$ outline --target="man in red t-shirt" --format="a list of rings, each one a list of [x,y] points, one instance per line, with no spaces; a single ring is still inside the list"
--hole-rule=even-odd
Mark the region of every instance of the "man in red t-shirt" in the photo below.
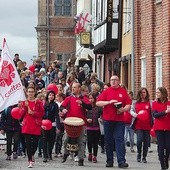
[[[92,107],[87,97],[81,95],[81,87],[80,83],[74,82],[72,86],[72,95],[68,97],[65,99],[60,107],[60,109],[65,117],[73,117],[80,118],[84,120],[85,123],[86,121],[85,109],[90,110],[93,108]],[[79,137],[78,136],[78,140],[77,138],[79,148],[78,153],[79,162],[78,163],[79,166],[83,166],[84,164],[84,153],[85,149],[84,140],[85,131],[83,130]],[[67,136],[66,139],[64,143],[64,147],[65,147],[64,151],[64,155],[62,160],[63,164],[66,160],[69,154],[68,148],[67,150],[66,148],[68,140]],[[67,131],[66,132],[67,134]]]
[[[103,115],[104,125],[105,143],[107,160],[105,161],[107,162],[106,167],[113,167],[113,148],[114,142],[115,140],[115,145],[117,157],[118,164],[119,168],[125,168],[129,166],[126,162],[125,155],[125,148],[124,135],[125,129],[124,116],[124,112],[126,112],[130,110],[131,102],[126,90],[124,88],[120,87],[120,81],[118,76],[117,75],[113,75],[110,79],[110,81],[111,87],[110,87],[104,91],[99,96],[97,100],[96,105],[100,107],[103,107]]]

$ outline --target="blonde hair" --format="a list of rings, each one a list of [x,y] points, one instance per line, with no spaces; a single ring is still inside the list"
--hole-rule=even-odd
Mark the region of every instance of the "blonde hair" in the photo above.
[[[37,96],[37,99],[42,100],[42,97],[45,101],[45,96],[46,98],[45,94],[41,93],[40,92]]]
[[[98,84],[94,83],[91,85],[92,92],[94,88],[98,93],[100,90],[100,86]]]
[[[84,91],[88,89],[88,86],[84,85],[81,86],[81,91]]]
[[[19,69],[21,70],[25,67],[24,66],[22,61],[18,61],[17,64],[17,69]]]

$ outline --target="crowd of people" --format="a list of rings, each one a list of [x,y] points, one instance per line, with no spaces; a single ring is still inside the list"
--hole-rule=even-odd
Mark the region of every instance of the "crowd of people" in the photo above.
[[[6,160],[11,160],[13,154],[13,159],[17,159],[18,155],[28,156],[28,167],[32,168],[35,160],[34,156],[37,150],[39,157],[43,157],[42,161],[45,163],[49,160],[53,160],[52,153],[54,149],[55,157],[62,157],[63,164],[72,153],[67,147],[69,137],[64,126],[64,120],[70,117],[74,117],[82,119],[84,123],[83,129],[77,139],[78,149],[74,154],[78,159],[78,166],[84,166],[86,144],[88,153],[88,161],[97,163],[98,147],[100,143],[101,149],[101,153],[106,153],[106,167],[113,167],[114,161],[114,151],[116,152],[118,168],[126,168],[129,166],[126,160],[126,145],[128,141],[128,133],[129,135],[130,152],[137,152],[137,162],[147,163],[147,159],[148,148],[150,147],[151,139],[150,131],[153,127],[156,133],[158,148],[158,153],[160,164],[162,169],[169,169],[170,141],[170,101],[168,101],[168,94],[166,88],[160,86],[156,91],[156,98],[153,102],[150,98],[147,88],[140,88],[135,98],[132,91],[128,91],[125,86],[121,85],[120,78],[116,75],[111,76],[109,83],[100,81],[97,77],[97,73],[90,72],[87,76],[81,66],[78,70],[62,69],[58,60],[47,66],[38,58],[33,62],[34,70],[27,68],[26,63],[19,59],[19,54],[15,54],[14,62],[24,88],[27,100],[23,102],[18,101],[18,105],[10,106],[1,112],[1,121],[0,126],[2,134],[6,134],[7,140],[7,145],[6,152],[7,156]],[[18,106],[21,110],[21,117],[18,121],[11,116],[11,109]],[[41,126],[42,120],[50,120],[52,123],[52,128],[48,130]],[[55,84],[59,90],[56,92],[47,88],[49,84]],[[136,134],[136,140],[137,150],[134,149],[134,134]]]

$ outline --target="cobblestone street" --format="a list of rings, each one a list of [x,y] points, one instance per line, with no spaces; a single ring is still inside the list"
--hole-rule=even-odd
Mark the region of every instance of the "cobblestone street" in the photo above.
[[[42,170],[49,169],[47,170],[62,169],[82,169],[86,170],[109,169],[105,167],[105,163],[106,159],[105,154],[101,154],[100,151],[100,147],[99,149],[98,162],[96,163],[88,162],[87,158],[85,158],[84,166],[82,167],[78,166],[77,163],[72,160],[68,158],[68,159],[65,163],[61,163],[61,158],[54,158],[53,156],[53,160],[46,163],[43,163],[42,158],[38,158],[38,156],[36,153],[35,157],[35,161],[33,169],[38,170]],[[142,169],[149,170],[157,170],[161,169],[159,163],[157,156],[156,145],[156,144],[152,144],[152,148],[153,152],[152,153],[148,153],[147,159],[148,163],[137,163],[136,158],[136,151],[135,153],[131,153],[130,150],[131,149],[127,147],[127,152],[126,157],[128,165],[129,163],[129,168],[127,169],[138,170],[144,170]],[[28,163],[27,162],[27,158],[22,158],[20,157],[16,160],[7,161],[5,160],[6,158],[5,151],[0,151],[0,169],[5,170],[23,170],[28,169],[27,167]],[[111,169],[121,169],[117,167],[117,163],[115,160],[114,167],[112,168],[108,168]]]

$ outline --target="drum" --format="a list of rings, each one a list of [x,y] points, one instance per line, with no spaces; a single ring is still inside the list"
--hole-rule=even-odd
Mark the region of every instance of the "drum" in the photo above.
[[[67,142],[66,149],[72,152],[74,152],[78,150],[78,146],[77,139],[81,134],[83,129],[83,127],[85,123],[83,119],[75,117],[69,117],[65,119],[64,122],[65,129],[67,133],[68,137]]]

